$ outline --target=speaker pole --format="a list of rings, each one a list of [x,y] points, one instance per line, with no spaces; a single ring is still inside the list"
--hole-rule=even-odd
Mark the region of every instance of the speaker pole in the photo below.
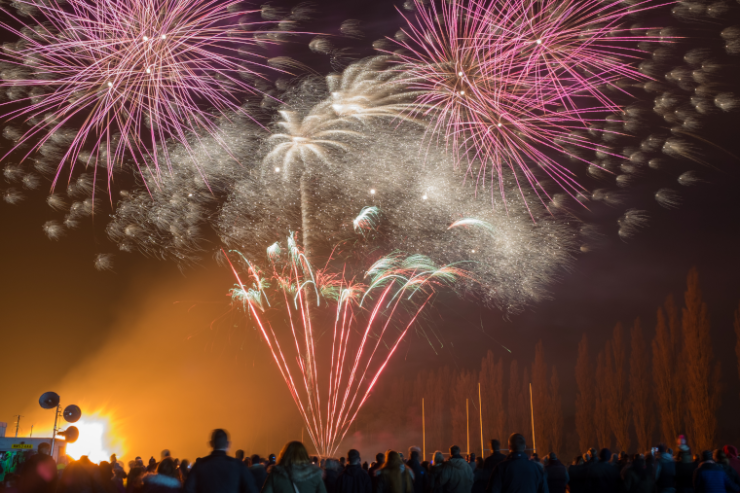
[[[57,404],[55,414],[55,420],[53,429],[53,433],[51,445],[51,451],[50,455],[53,459],[54,450],[55,446],[55,439],[57,432],[57,422],[60,412],[60,404]]]

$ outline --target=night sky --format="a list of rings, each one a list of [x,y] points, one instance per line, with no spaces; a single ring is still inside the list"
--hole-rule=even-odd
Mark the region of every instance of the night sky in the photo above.
[[[228,428],[237,447],[269,453],[300,432],[301,425],[291,399],[263,343],[230,313],[226,293],[233,283],[232,274],[207,257],[198,265],[183,268],[134,254],[117,253],[113,272],[96,272],[93,261],[97,253],[115,251],[105,235],[106,212],[56,242],[48,239],[40,226],[57,215],[44,204],[44,185],[18,205],[0,204],[0,343],[4,372],[0,401],[0,421],[14,422],[13,414],[23,414],[21,433],[28,433],[30,426],[50,430],[53,412],[40,410],[36,402],[40,394],[51,389],[61,394],[63,404],[76,403],[85,411],[111,412],[124,435],[125,447],[135,455],[150,456],[167,446],[183,457],[206,453],[207,432],[216,427]],[[719,422],[719,442],[739,442],[740,426],[732,416],[740,394],[732,319],[739,302],[740,204],[737,199],[740,174],[737,160],[712,152],[712,169],[697,165],[706,181],[682,189],[684,200],[679,209],[670,211],[650,205],[650,226],[628,242],[618,239],[616,223],[611,217],[593,219],[604,224],[608,239],[598,251],[579,255],[570,272],[563,272],[551,290],[552,298],[529,308],[525,313],[509,316],[481,307],[473,300],[442,299],[436,305],[437,327],[447,343],[436,355],[424,339],[412,334],[383,377],[387,379],[441,365],[473,369],[488,350],[530,365],[537,339],[544,340],[547,361],[559,367],[567,425],[572,426],[575,391],[574,370],[577,344],[584,332],[588,332],[592,348],[602,348],[617,321],[628,327],[638,315],[642,319],[648,340],[653,338],[656,310],[669,293],[681,301],[689,268],[696,266],[710,311],[715,355],[722,361],[723,391]],[[320,3],[321,20],[315,30],[334,29],[346,18],[359,18],[370,34],[359,43],[367,47],[381,35],[392,35],[401,24],[391,2]],[[715,138],[728,151],[740,154],[740,147],[734,142],[738,126],[729,126]],[[307,58],[326,74],[329,69],[321,58]]]

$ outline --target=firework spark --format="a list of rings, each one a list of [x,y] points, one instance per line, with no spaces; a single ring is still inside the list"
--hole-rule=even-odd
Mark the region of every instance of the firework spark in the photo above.
[[[575,196],[581,189],[573,171],[556,159],[560,154],[589,165],[583,153],[593,151],[612,152],[608,147],[589,138],[586,132],[594,122],[603,121],[606,114],[620,112],[623,108],[607,94],[606,89],[629,95],[617,83],[620,79],[643,80],[647,78],[632,65],[646,54],[635,47],[638,41],[652,41],[647,28],[632,28],[625,26],[628,16],[657,6],[657,2],[603,2],[599,0],[507,0],[502,2],[455,0],[441,2],[414,0],[416,14],[407,18],[408,26],[395,41],[403,49],[393,52],[403,63],[398,69],[412,97],[406,113],[431,119],[429,130],[454,153],[459,153],[456,164],[464,162],[468,174],[480,182],[497,180],[499,192],[505,193],[504,167],[513,170],[521,189],[527,183],[539,196],[543,193],[536,168],[541,168],[547,176]]]
[[[330,456],[334,454],[393,354],[438,290],[452,287],[457,279],[467,275],[463,270],[450,266],[439,267],[422,255],[403,256],[397,255],[381,258],[370,267],[361,282],[346,275],[350,267],[314,269],[292,234],[282,256],[273,245],[268,253],[271,268],[265,273],[237,252],[235,258],[247,268],[242,275],[229,260],[238,284],[231,292],[233,301],[243,308],[266,342],[300,412],[314,444],[321,455]],[[320,338],[321,334],[329,330],[332,337]]]
[[[254,11],[240,11],[241,1],[216,2],[205,0],[144,0],[133,2],[122,0],[20,0],[12,4],[32,14],[30,23],[4,7],[1,28],[20,37],[17,42],[4,45],[0,87],[25,93],[4,106],[4,115],[7,119],[31,122],[26,130],[14,129],[15,151],[30,145],[23,159],[50,146],[57,163],[56,183],[64,166],[93,166],[95,178],[101,166],[110,186],[115,165],[131,157],[140,173],[156,177],[172,166],[164,144],[170,139],[189,148],[190,135],[209,135],[228,150],[226,143],[219,138],[217,117],[229,114],[249,116],[242,106],[244,96],[261,93],[245,80],[258,77],[268,64],[255,54],[257,29],[268,29],[249,20]],[[64,147],[55,146],[55,139],[63,141]]]

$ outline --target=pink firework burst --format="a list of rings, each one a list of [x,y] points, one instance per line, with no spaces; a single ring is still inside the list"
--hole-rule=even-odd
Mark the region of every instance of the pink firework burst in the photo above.
[[[58,166],[55,184],[66,164],[72,169],[78,161],[86,166],[104,167],[109,184],[116,163],[131,159],[139,170],[157,176],[169,164],[165,142],[173,139],[189,148],[188,137],[206,132],[225,146],[217,130],[217,118],[227,115],[248,115],[241,106],[245,95],[260,93],[246,79],[257,77],[266,64],[263,58],[255,55],[257,22],[248,21],[253,12],[240,10],[240,1],[188,0],[19,0],[13,4],[31,20],[25,20],[4,8],[0,28],[21,38],[13,45],[6,45],[0,58],[4,66],[0,87],[26,90],[27,95],[4,105],[3,117],[30,125],[17,137],[15,149],[30,143],[23,160],[39,149],[54,135],[64,131],[68,137],[66,148]]]
[[[555,159],[562,154],[588,164],[582,150],[614,153],[605,146],[592,141],[586,131],[609,115],[623,110],[606,91],[631,97],[618,80],[645,80],[633,63],[643,58],[644,52],[637,49],[637,41],[655,41],[646,28],[631,28],[626,25],[630,16],[660,6],[652,0],[633,2],[590,0],[451,0],[426,2],[414,0],[417,11],[397,42],[403,49],[395,53],[402,61],[402,72],[414,101],[410,113],[431,118],[430,132],[443,140],[448,148],[459,154],[458,164],[465,161],[470,176],[480,183],[496,179],[503,196],[503,169],[511,169],[522,187],[527,182],[538,194],[547,193],[540,187],[535,167],[539,168],[573,196],[581,190],[573,171]]]

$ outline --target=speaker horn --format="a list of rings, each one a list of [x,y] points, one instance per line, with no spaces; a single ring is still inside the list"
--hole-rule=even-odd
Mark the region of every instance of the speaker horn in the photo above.
[[[59,405],[60,399],[59,395],[54,392],[45,392],[39,399],[39,403],[42,408],[47,409],[51,409],[55,408]]]
[[[79,407],[75,405],[69,405],[64,409],[63,416],[65,420],[69,423],[75,423],[80,419],[81,415],[81,411]]]
[[[72,443],[76,442],[79,437],[79,429],[74,426],[69,426],[66,430],[59,432],[59,435],[64,436],[66,443]]]

